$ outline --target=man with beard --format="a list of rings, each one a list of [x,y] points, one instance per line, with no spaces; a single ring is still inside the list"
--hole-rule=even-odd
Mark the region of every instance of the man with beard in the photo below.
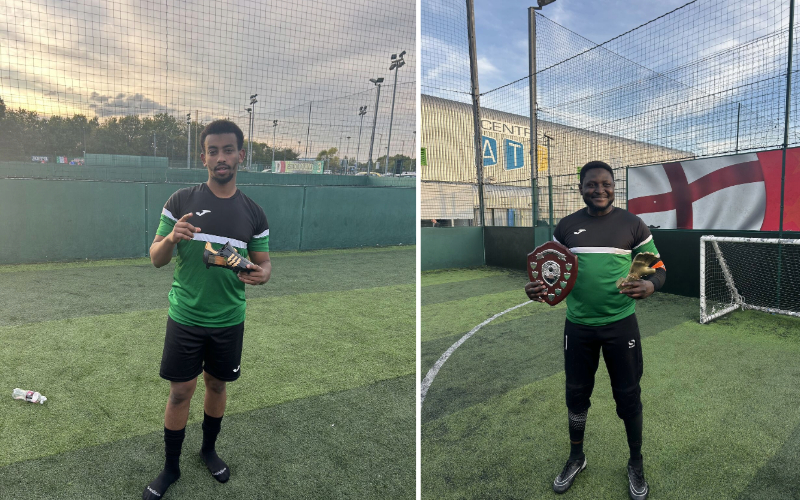
[[[216,453],[215,446],[226,404],[226,383],[236,380],[241,374],[241,357],[245,315],[245,284],[260,285],[268,281],[271,274],[268,240],[270,231],[262,208],[237,189],[235,182],[238,164],[244,160],[243,133],[238,126],[226,119],[209,123],[200,136],[203,151],[201,158],[208,171],[208,181],[200,185],[181,189],[172,195],[164,206],[155,239],[150,248],[151,261],[157,269],[169,263],[176,248],[177,254],[172,287],[169,293],[169,308],[160,376],[170,382],[170,391],[166,407],[164,432],[166,463],[160,475],[145,488],[141,497],[145,500],[161,499],[169,486],[180,477],[179,460],[189,413],[189,405],[197,383],[197,378],[202,372],[205,385],[203,440],[200,455],[215,480],[225,483],[231,475],[228,466]],[[229,242],[237,252],[254,263],[247,266],[249,271],[236,273],[221,267],[206,268],[203,259],[204,247],[208,241],[216,251]]]
[[[665,280],[666,272],[647,226],[640,218],[623,209],[614,207],[614,181],[612,167],[600,161],[592,161],[583,166],[579,175],[579,190],[587,207],[561,219],[554,232],[554,239],[568,248],[578,257],[578,275],[574,286],[568,297],[563,346],[565,359],[566,393],[571,449],[568,461],[553,483],[554,492],[566,492],[587,463],[583,450],[584,432],[601,349],[610,378],[618,416],[624,421],[630,452],[628,464],[629,494],[633,500],[645,500],[650,490],[644,478],[642,448],[642,411],[640,381],[643,372],[642,351],[637,320],[635,314],[635,300],[644,299],[660,289]],[[617,280],[628,275],[633,257],[644,252],[651,252],[649,272],[655,271],[646,278],[624,282],[617,288]],[[547,292],[543,283],[539,280],[526,284],[525,291],[530,299],[541,301]]]

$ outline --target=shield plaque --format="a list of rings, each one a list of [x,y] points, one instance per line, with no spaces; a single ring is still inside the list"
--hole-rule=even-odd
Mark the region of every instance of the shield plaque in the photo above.
[[[550,241],[538,247],[527,256],[527,265],[528,275],[531,281],[539,280],[544,284],[547,290],[547,294],[544,298],[545,302],[552,306],[562,301],[571,291],[576,281],[578,269],[578,259],[566,247],[556,241]]]

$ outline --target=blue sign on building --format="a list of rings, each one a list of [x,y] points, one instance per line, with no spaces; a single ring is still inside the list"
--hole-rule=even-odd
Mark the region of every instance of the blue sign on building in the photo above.
[[[486,136],[482,136],[482,141],[483,163],[484,166],[492,166],[498,164],[498,158],[497,143],[496,139],[491,138]]]
[[[520,168],[524,166],[524,161],[525,157],[524,152],[524,148],[522,143],[506,139],[505,142],[505,151],[506,163],[505,167],[507,170]]]

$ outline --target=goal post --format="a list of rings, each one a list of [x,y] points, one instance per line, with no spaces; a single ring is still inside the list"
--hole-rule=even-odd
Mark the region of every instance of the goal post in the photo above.
[[[800,317],[800,239],[722,237],[707,235],[700,237],[700,323],[707,323],[736,309],[753,309],[766,312]]]

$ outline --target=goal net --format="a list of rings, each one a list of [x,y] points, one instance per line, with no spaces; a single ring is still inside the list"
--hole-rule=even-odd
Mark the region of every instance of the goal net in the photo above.
[[[800,239],[778,239],[702,236],[700,252],[700,323],[706,323],[738,308],[757,310],[800,317]]]

